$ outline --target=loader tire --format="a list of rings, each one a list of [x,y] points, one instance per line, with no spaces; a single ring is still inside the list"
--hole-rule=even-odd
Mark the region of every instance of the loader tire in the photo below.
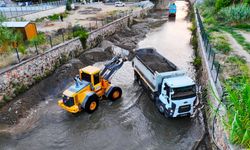
[[[86,103],[85,107],[85,111],[88,113],[93,113],[96,109],[97,111],[97,109],[99,105],[99,100],[98,96],[94,94],[94,95],[91,96]]]
[[[120,98],[121,98],[122,94],[122,91],[120,87],[114,87],[110,93],[109,92],[108,99],[111,99],[109,100],[114,101]]]

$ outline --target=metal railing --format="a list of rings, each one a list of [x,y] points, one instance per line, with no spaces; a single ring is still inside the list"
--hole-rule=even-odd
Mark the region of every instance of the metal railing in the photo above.
[[[212,46],[209,41],[208,35],[205,30],[204,26],[202,22],[201,15],[200,17],[199,11],[196,7],[196,13],[197,17],[198,25],[199,26],[202,39],[205,49],[206,53],[206,57],[209,64],[209,67],[212,77],[217,89],[219,95],[222,96],[223,93],[223,89],[218,78],[219,78],[219,74],[221,70],[221,66],[219,62],[216,58],[216,52]]]
[[[37,12],[47,10],[61,6],[65,5],[66,3],[66,1],[64,0],[60,0],[58,1],[50,2],[38,4],[36,4],[25,6],[19,6],[15,4],[16,5],[11,4],[6,7],[0,7],[0,15],[5,16],[3,17],[10,18],[19,17],[25,15],[31,14]],[[25,2],[24,4],[26,5]]]

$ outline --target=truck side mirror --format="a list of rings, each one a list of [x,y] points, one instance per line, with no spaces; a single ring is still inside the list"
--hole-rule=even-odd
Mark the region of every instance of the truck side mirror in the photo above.
[[[170,94],[173,95],[174,94],[174,90],[172,89],[171,88]]]

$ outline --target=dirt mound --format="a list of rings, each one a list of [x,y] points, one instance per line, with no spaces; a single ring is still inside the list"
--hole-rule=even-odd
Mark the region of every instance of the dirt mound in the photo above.
[[[140,55],[140,59],[141,58],[143,62],[145,62],[148,67],[151,68],[152,71],[163,72],[169,71],[173,71],[176,69],[167,64],[166,61],[163,60],[157,56],[153,55],[146,54],[148,55]]]
[[[113,56],[111,52],[107,51],[106,51],[102,48],[93,48],[95,49],[91,49],[88,51],[79,56],[80,61],[84,64],[86,65],[90,65],[97,62],[108,60],[112,58]]]

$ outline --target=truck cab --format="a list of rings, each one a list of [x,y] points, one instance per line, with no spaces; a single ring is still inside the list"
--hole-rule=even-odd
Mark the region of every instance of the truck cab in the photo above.
[[[172,117],[189,116],[193,114],[195,103],[196,105],[196,86],[193,80],[187,76],[176,76],[178,77],[167,78],[163,79],[161,90],[161,95],[160,93],[159,99],[157,103],[159,110],[162,114],[163,112],[166,117]]]
[[[175,3],[170,3],[168,7],[169,15],[169,17],[173,16],[174,18],[176,15],[176,7]]]

